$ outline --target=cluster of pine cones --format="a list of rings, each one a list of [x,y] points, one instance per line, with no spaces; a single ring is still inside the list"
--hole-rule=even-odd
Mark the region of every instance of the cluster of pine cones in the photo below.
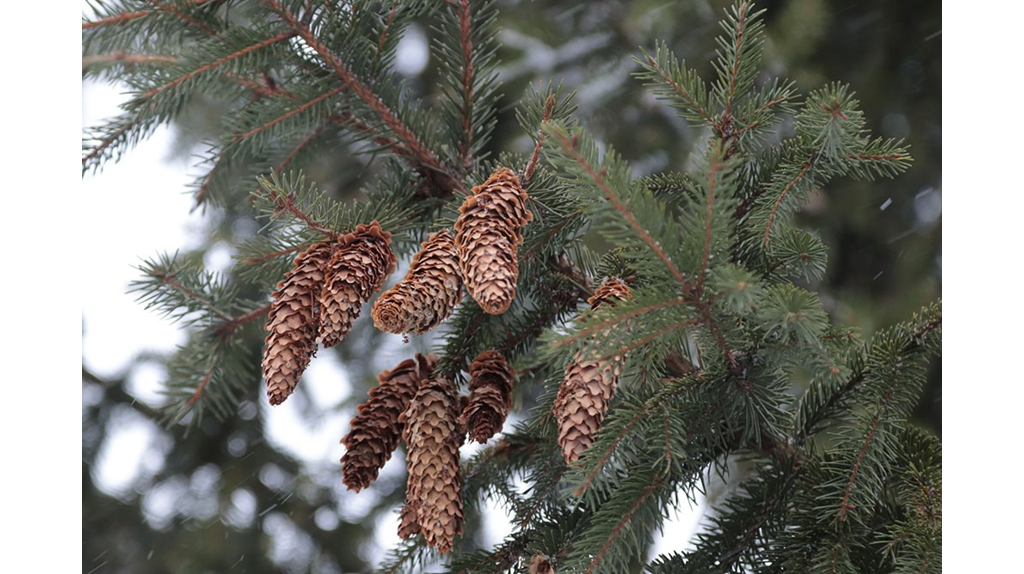
[[[484,350],[470,365],[469,397],[460,397],[451,377],[434,371],[438,357],[417,355],[378,375],[379,385],[370,391],[342,441],[347,450],[341,461],[345,485],[356,492],[370,484],[402,440],[407,444],[408,485],[398,533],[404,538],[419,533],[442,553],[451,551],[454,537],[461,532],[463,516],[459,451],[467,436],[482,444],[500,431],[511,406],[514,372],[500,352]],[[450,316],[462,297],[462,284],[486,313],[498,315],[507,311],[515,297],[518,274],[518,246],[523,242],[522,226],[534,219],[525,202],[527,195],[513,171],[500,167],[463,202],[453,235],[441,230],[423,243],[403,280],[379,297],[370,312],[376,327],[397,334],[426,334]],[[391,235],[373,221],[334,241],[314,244],[298,256],[272,297],[262,366],[270,404],[281,404],[293,391],[319,345],[330,347],[344,339],[364,304],[380,289],[398,261],[390,247]],[[566,462],[574,462],[595,439],[617,384],[622,358],[596,359],[578,356],[569,364],[552,411],[558,422],[558,441]],[[609,278],[588,301],[592,309],[630,297],[626,284]]]

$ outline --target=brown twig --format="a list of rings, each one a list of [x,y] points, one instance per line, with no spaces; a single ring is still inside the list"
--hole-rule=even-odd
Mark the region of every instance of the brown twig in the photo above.
[[[272,304],[268,303],[267,304],[236,317],[232,318],[216,329],[216,335],[225,336],[231,335],[236,330],[243,325],[268,313]]]
[[[535,148],[525,169],[522,181],[524,188],[528,186],[538,163],[544,139],[544,132],[542,128],[538,133]],[[555,103],[555,95],[550,95],[546,98],[542,124],[551,120]]]
[[[768,218],[764,235],[763,241],[764,245],[770,242],[770,232],[775,217],[781,203],[789,191],[804,177],[814,164],[813,159],[809,159],[805,163],[803,168],[783,190],[777,198]]]
[[[127,65],[138,64],[156,63],[161,64],[170,64],[178,61],[178,57],[170,56],[146,55],[131,55],[120,51],[107,54],[101,54],[91,55],[83,57],[82,62],[83,68],[92,65],[105,64],[119,62]]]
[[[141,95],[146,98],[151,98],[188,80],[237,58],[295,36],[295,32],[290,31],[281,33],[277,35],[241,49],[233,53],[185,74],[162,86],[148,90]]]
[[[304,111],[329,98],[345,90],[346,86],[342,85],[322,94],[295,108],[265,123],[242,134],[235,136],[231,141],[232,143],[248,138],[261,132]]]
[[[460,0],[457,12],[460,29],[460,42],[463,58],[462,91],[463,106],[462,117],[463,136],[459,144],[460,164],[464,172],[470,170],[472,163],[472,150],[473,130],[472,119],[474,111],[474,103],[473,80],[474,73],[472,57],[473,52],[472,35],[472,24],[469,0]]]
[[[399,150],[406,159],[412,162],[419,173],[428,179],[433,176],[432,184],[447,193],[454,189],[466,194],[465,186],[449,172],[439,159],[405,123],[378,96],[339,59],[330,50],[316,35],[277,0],[263,0],[271,9],[279,13],[284,20],[294,31],[334,72],[353,93],[371,109],[402,145]]]
[[[157,12],[153,10],[143,10],[139,11],[122,13],[117,15],[93,21],[87,21],[82,23],[82,29],[84,30],[107,25],[121,24],[128,21],[144,17]],[[196,6],[219,0],[191,0],[189,4]],[[164,7],[154,2],[157,7],[162,9]]]
[[[597,553],[593,557],[590,565],[586,571],[586,574],[590,574],[595,571],[604,555],[621,532],[622,529],[629,523],[633,516],[639,509],[644,502],[652,495],[666,478],[663,474],[649,486],[641,495],[627,513],[623,516],[614,529],[611,536]]]

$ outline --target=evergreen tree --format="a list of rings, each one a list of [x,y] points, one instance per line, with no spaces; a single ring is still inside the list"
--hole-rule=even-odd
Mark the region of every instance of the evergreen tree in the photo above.
[[[208,272],[195,252],[147,260],[133,289],[146,305],[183,323],[189,340],[166,361],[168,376],[163,422],[180,431],[174,453],[204,461],[195,436],[259,435],[252,413],[262,373],[272,405],[301,392],[305,366],[333,348],[349,367],[376,380],[347,437],[346,484],[355,491],[380,489],[375,514],[405,500],[392,525],[405,540],[380,567],[399,573],[432,567],[458,572],[789,572],[941,571],[941,445],[934,435],[910,422],[941,344],[941,304],[936,300],[896,324],[862,337],[815,290],[826,274],[828,247],[819,230],[800,225],[799,207],[837,181],[898,177],[912,165],[907,144],[871,135],[852,86],[830,82],[807,93],[764,70],[765,14],[746,1],[726,8],[711,65],[684,63],[665,42],[637,51],[629,64],[638,80],[699,135],[679,168],[646,173],[580,122],[575,96],[553,81],[531,86],[515,102],[515,124],[500,105],[496,2],[180,1],[163,4],[130,1],[94,5],[99,17],[83,24],[84,75],[117,78],[133,88],[121,115],[86,135],[82,170],[92,171],[119,157],[159,124],[187,121],[200,102],[223,118],[195,187],[196,205],[221,215],[259,221],[258,231],[235,230],[236,264],[227,275]],[[648,557],[649,543],[671,510],[717,481],[729,486],[691,550]],[[421,99],[395,68],[398,44],[410,26],[430,26],[438,73]],[[366,539],[372,529],[356,522],[328,536],[303,527],[319,550],[317,560],[288,568],[360,570],[363,560],[330,549],[337,539]],[[495,547],[479,547],[474,537],[484,499],[498,502],[514,516],[514,532]],[[389,331],[414,334],[405,363],[380,367],[363,355],[383,342],[382,320]],[[379,484],[373,480],[401,441],[410,474],[406,484]],[[274,503],[310,509],[333,492],[315,484],[294,504],[285,480]],[[487,446],[460,464],[458,454],[468,435]],[[248,569],[268,570],[264,557],[241,555]],[[83,372],[83,377],[114,392],[121,387]]]

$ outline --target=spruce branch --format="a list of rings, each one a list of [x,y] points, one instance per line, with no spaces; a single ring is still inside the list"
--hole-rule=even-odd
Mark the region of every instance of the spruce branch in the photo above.
[[[83,30],[105,26],[122,24],[128,21],[144,17],[149,15],[155,11],[151,10],[139,10],[141,11],[126,12],[92,21],[85,21],[81,24]],[[224,0],[188,0],[187,4],[191,6],[199,6],[213,2],[220,2]],[[153,3],[157,9],[180,14],[176,9],[154,2]]]
[[[790,180],[776,197],[767,219],[763,236],[762,244],[766,245],[769,243],[774,221],[779,210],[788,193],[805,177],[814,166],[816,159],[812,156],[803,162],[802,167],[798,173]]]
[[[403,146],[396,153],[411,163],[421,176],[434,183],[435,195],[443,197],[454,191],[466,195],[465,187],[421,140],[407,124],[374,93],[371,87],[363,81],[341,60],[299,19],[278,0],[264,0],[265,4],[272,10],[280,15],[284,21],[323,61],[337,76],[377,117]]]
[[[462,123],[463,133],[459,143],[459,163],[464,169],[468,169],[472,162],[474,110],[474,77],[473,58],[472,19],[469,0],[448,0],[449,4],[455,8],[459,25],[460,46],[462,50],[462,88],[461,92],[462,106]]]
[[[635,60],[648,70],[636,76],[645,81],[659,98],[673,100],[672,106],[681,109],[684,118],[701,121],[712,127],[717,123],[710,109],[706,86],[696,71],[687,69],[684,62],[677,60],[665,43],[657,44],[654,57],[642,48],[643,60]]]
[[[689,290],[690,283],[680,271],[657,242],[651,236],[647,229],[638,222],[635,215],[623,202],[618,193],[614,191],[606,180],[607,168],[598,169],[593,166],[581,152],[578,147],[578,136],[569,134],[565,129],[554,124],[545,124],[544,131],[553,136],[570,159],[576,162],[606,198],[629,224],[635,232],[651,250],[663,263],[667,269],[685,289]]]
[[[85,68],[92,66],[119,63],[126,65],[147,64],[169,64],[177,62],[180,58],[173,56],[150,55],[138,54],[128,54],[122,51],[119,51],[106,54],[96,54],[83,57],[82,62],[82,67]]]

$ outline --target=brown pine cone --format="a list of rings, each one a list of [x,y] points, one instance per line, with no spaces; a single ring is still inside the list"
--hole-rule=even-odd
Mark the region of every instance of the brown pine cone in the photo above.
[[[527,195],[516,176],[508,168],[499,168],[482,184],[471,189],[474,195],[467,197],[460,209],[460,215],[454,226],[456,232],[455,241],[459,254],[459,265],[469,293],[487,314],[502,314],[507,310],[515,296],[518,277],[518,246],[522,241],[521,227],[534,218],[525,205]]]
[[[275,405],[282,403],[294,390],[316,349],[316,339],[318,327],[317,296],[323,286],[326,267],[333,251],[333,245],[326,243],[317,243],[295,258],[293,267],[277,285],[265,327],[267,333],[262,364],[270,404]]]
[[[592,443],[601,427],[611,399],[618,383],[619,361],[614,360],[596,361],[582,361],[578,357],[566,367],[565,374],[553,407],[553,412],[558,423],[558,441],[567,463],[575,462]]]
[[[383,286],[386,276],[394,271],[397,259],[390,247],[391,233],[382,231],[376,220],[367,225],[357,225],[356,229],[339,240],[334,254],[328,263],[325,283],[320,293],[320,320],[318,341],[326,348],[335,345],[343,339],[360,313],[362,305]]]
[[[605,303],[614,306],[616,300],[624,300],[633,298],[627,284],[621,280],[616,278],[606,278],[593,294],[588,300],[591,310],[595,310]]]
[[[471,438],[480,443],[484,443],[501,430],[511,406],[511,393],[514,381],[514,373],[504,357],[496,351],[488,350],[479,354],[470,366],[469,403],[462,416]]]
[[[555,574],[555,571],[548,557],[541,553],[537,553],[530,559],[528,574]]]
[[[415,256],[403,280],[382,295],[375,303],[371,312],[376,327],[383,331],[398,334],[422,334],[430,331],[451,315],[461,296],[461,282],[458,265],[458,253],[451,235],[448,231],[440,231],[423,243],[422,248]]]
[[[602,425],[617,384],[623,357],[616,357],[609,359],[588,359],[577,355],[566,367],[565,375],[552,409],[558,424],[558,441],[567,463],[575,462],[593,442]],[[624,300],[632,297],[628,285],[617,279],[606,279],[595,291],[594,295],[588,299],[592,310],[606,304],[614,306],[616,300]]]
[[[377,387],[370,389],[368,400],[359,406],[356,417],[351,420],[349,433],[341,440],[347,450],[341,460],[344,483],[348,489],[358,492],[377,478],[379,471],[389,459],[401,439],[403,427],[399,420],[419,388],[421,381],[430,377],[438,358],[434,355],[423,356],[417,352],[414,359],[406,359],[392,370],[385,370],[377,376],[379,383]]]
[[[425,381],[400,419],[405,425],[403,434],[407,444],[408,477],[406,501],[414,501],[412,505],[407,504],[399,532],[414,532],[408,513],[415,513],[415,520],[429,545],[437,548],[439,552],[446,553],[452,550],[454,537],[462,532],[463,510],[459,447],[465,438],[460,429],[458,408],[460,403],[454,384],[445,376],[437,376]]]

